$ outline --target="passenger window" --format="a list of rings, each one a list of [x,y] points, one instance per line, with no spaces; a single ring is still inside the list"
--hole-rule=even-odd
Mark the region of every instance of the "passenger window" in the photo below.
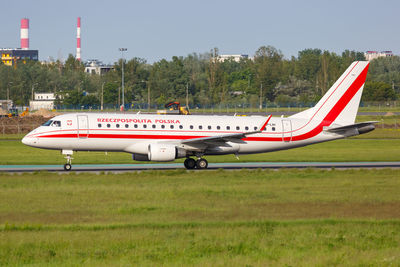
[[[193,129],[195,127],[192,125],[190,125],[190,129]]]
[[[170,129],[174,129],[174,125],[170,125]]]
[[[116,124],[116,128],[119,128],[121,126],[118,124]]]
[[[211,130],[213,128],[210,126],[208,126],[208,129]]]
[[[199,125],[199,129],[202,129],[202,127],[203,126]]]
[[[161,128],[164,129],[165,127],[165,125],[161,125]]]
[[[134,124],[134,128],[138,128],[138,125],[136,124]]]
[[[230,126],[226,126],[226,130],[230,130]]]
[[[107,128],[110,128],[110,124],[107,124]]]
[[[240,127],[238,126],[236,126],[236,130],[240,130]]]
[[[257,127],[254,127],[255,132],[257,129]]]
[[[178,126],[180,127],[178,128],[183,129],[183,126],[181,125]]]
[[[275,131],[275,127],[272,127],[272,131]]]
[[[156,127],[156,125],[153,124],[152,127],[154,130]]]
[[[102,126],[102,124],[98,124],[98,128],[101,128]]]
[[[129,125],[127,124],[125,124],[125,128],[129,128]]]
[[[217,126],[217,130],[220,130],[220,126]]]
[[[147,128],[147,125],[145,124],[144,123],[143,128]]]
[[[247,126],[246,125],[245,130],[249,130],[249,127]]]

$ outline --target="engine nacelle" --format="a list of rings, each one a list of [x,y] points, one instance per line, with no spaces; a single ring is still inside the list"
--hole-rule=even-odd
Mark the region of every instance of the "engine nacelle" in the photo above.
[[[148,155],[144,154],[132,154],[132,159],[138,161],[149,161]]]
[[[181,158],[186,157],[186,152],[184,149],[176,147],[175,145],[169,144],[150,144],[148,147],[148,159],[151,161],[172,161],[178,158]]]

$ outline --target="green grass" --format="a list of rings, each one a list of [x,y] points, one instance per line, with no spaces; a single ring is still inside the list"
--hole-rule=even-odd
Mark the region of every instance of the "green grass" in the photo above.
[[[356,122],[373,121],[379,121],[379,122],[377,129],[381,124],[390,125],[389,129],[390,128],[400,129],[400,115],[390,116],[381,116],[375,115],[373,116],[363,115],[361,116],[357,116],[356,121]]]
[[[400,236],[400,170],[322,170],[309,169],[272,171],[256,170],[226,171],[222,170],[201,172],[180,170],[172,171],[149,171],[119,174],[58,174],[43,172],[32,174],[0,174],[0,265],[54,265],[74,266],[78,265],[101,266],[117,265],[162,266],[245,266],[288,265],[292,266],[371,265],[383,266],[400,264],[399,248]]]
[[[395,129],[381,128],[383,126],[379,125],[375,127],[377,127],[374,131],[364,134],[352,137],[349,139],[400,139],[400,126],[399,124],[399,128]]]
[[[398,266],[400,263],[398,251],[400,223],[354,222],[317,221],[308,223],[304,222],[290,224],[269,222],[245,225],[201,225],[190,227],[173,226],[163,228],[139,227],[131,229],[62,231],[8,232],[0,233],[0,265],[6,265],[75,266],[79,265],[94,266],[234,266],[335,266],[339,265],[364,266]]]

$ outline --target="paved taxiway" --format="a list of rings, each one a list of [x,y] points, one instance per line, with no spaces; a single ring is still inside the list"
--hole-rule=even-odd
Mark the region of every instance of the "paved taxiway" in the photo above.
[[[244,168],[249,169],[258,169],[256,168],[267,169],[294,168],[335,168],[339,169],[352,168],[400,168],[400,161],[398,162],[247,162],[225,163],[209,163],[208,169],[240,169]],[[91,172],[108,171],[112,172],[129,171],[152,170],[183,169],[184,167],[182,163],[159,163],[157,164],[91,164],[81,165],[77,164],[72,166],[72,171],[87,172]],[[0,172],[27,172],[44,171],[57,172],[64,171],[62,165],[0,165]]]

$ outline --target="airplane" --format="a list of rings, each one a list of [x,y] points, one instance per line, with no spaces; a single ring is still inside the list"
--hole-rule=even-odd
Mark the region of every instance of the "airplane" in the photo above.
[[[223,116],[171,115],[115,113],[73,113],[56,116],[29,133],[22,139],[22,143],[29,146],[46,149],[60,150],[67,160],[64,168],[67,172],[72,168],[71,164],[73,151],[114,151],[131,153],[133,160],[166,162],[185,157],[184,166],[188,169],[206,169],[209,165],[204,155],[244,154],[263,153],[300,147],[312,144],[334,140],[366,133],[375,130],[374,121],[355,123],[357,113],[370,62],[364,61],[357,61],[352,63],[314,107],[308,109],[288,117],[256,116]]]

